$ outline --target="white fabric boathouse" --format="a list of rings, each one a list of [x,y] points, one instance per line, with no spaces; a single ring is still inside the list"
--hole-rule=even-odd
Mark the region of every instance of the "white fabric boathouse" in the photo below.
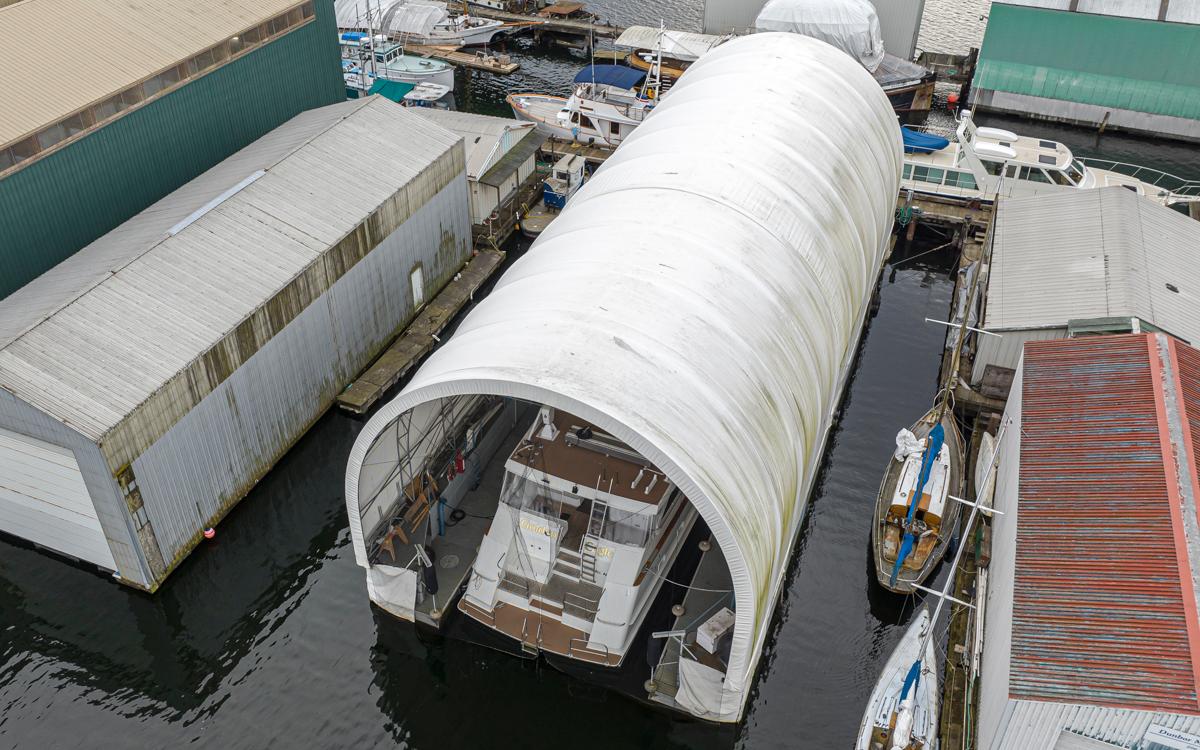
[[[797,35],[764,33],[728,42],[700,59],[457,330],[423,365],[400,395],[370,419],[352,450],[346,478],[346,497],[356,559],[367,571],[372,598],[384,609],[411,618],[411,603],[388,601],[378,586],[370,556],[372,540],[389,514],[376,500],[399,473],[387,464],[401,442],[421,442],[412,433],[430,423],[432,409],[485,394],[554,407],[588,420],[644,455],[686,494],[709,527],[729,565],[736,601],[736,620],[726,673],[708,686],[695,686],[686,709],[709,720],[740,720],[788,562],[889,239],[901,165],[901,143],[894,113],[878,85],[855,60],[826,44]],[[731,106],[731,90],[755,106]]]

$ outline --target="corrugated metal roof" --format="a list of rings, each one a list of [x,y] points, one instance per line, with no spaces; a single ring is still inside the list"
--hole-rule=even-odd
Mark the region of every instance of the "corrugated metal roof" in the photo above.
[[[513,119],[431,108],[413,108],[414,112],[463,137],[467,156],[467,172],[470,179],[478,179],[510,149],[526,135],[536,129],[534,124]]]
[[[1056,744],[1064,731],[1126,748],[1142,740],[1151,724],[1191,734],[1200,734],[1200,716],[1121,709],[1065,703],[1019,700],[1010,702],[1011,710],[1002,732],[989,744],[979,744],[988,750],[1038,750],[1064,747]]]
[[[5,144],[63,118],[82,107],[102,99],[299,4],[296,0],[123,0],[119,2],[96,2],[92,0],[26,0],[0,9],[0,144]]]
[[[99,439],[174,375],[213,345],[459,140],[457,136],[378,96],[313,110],[296,117],[134,217],[0,303],[0,386],[91,438]],[[171,227],[259,170],[266,173],[172,236]]]
[[[1191,119],[1200,119],[1200,26],[1186,23],[1170,23],[997,3],[991,7],[973,84],[975,90],[993,90]],[[1192,19],[1195,11],[1179,10],[1173,20]]]
[[[1104,317],[1137,317],[1190,342],[1200,342],[1200,265],[1196,261],[1196,248],[1200,246],[1200,222],[1119,187],[1092,190],[1076,190],[1001,201],[997,212],[992,263],[986,301],[985,326],[990,329],[1063,327],[1069,320]]]
[[[1035,342],[1026,345],[1023,373],[1020,469],[1009,694],[1012,698],[1069,702],[1169,712],[1197,712],[1200,642],[1194,575],[1200,559],[1194,493],[1180,493],[1181,482],[1195,483],[1194,470],[1184,477],[1172,456],[1186,441],[1175,405],[1181,404],[1171,373],[1175,368],[1166,335],[1127,335]]]

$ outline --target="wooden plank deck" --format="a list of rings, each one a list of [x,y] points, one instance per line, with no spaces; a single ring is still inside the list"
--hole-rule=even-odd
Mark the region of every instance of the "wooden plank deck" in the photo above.
[[[472,5],[471,14],[481,17],[494,19],[514,24],[527,24],[529,28],[539,31],[580,36],[589,36],[615,38],[626,30],[622,27],[580,19],[546,17],[532,14],[513,13],[476,5]]]
[[[510,60],[506,63],[501,62],[502,59],[494,54],[488,54],[481,52],[468,52],[452,46],[432,46],[409,44],[405,47],[405,53],[436,59],[467,68],[505,75],[510,74],[519,69],[519,63]]]
[[[464,307],[474,294],[505,260],[505,252],[487,249],[479,252],[464,268],[456,279],[452,281],[420,311],[415,319],[393,344],[346,389],[337,398],[337,403],[344,410],[357,414],[364,414],[426,354],[431,350],[435,342],[434,336]]]
[[[615,148],[604,146],[587,145],[573,141],[568,141],[557,138],[551,137],[542,146],[542,153],[554,160],[567,155],[581,155],[589,162],[595,164],[602,163],[615,152]]]

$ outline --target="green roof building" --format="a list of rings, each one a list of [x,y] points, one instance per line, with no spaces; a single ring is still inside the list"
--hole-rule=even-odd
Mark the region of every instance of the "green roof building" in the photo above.
[[[143,209],[302,111],[344,100],[332,0],[125,0],[119,3],[88,0],[25,0],[0,8],[0,300]]]
[[[1089,126],[1098,126],[1190,140],[1200,140],[1200,3],[1188,0],[999,0],[993,3],[972,86],[972,101],[980,110],[1004,112]]]

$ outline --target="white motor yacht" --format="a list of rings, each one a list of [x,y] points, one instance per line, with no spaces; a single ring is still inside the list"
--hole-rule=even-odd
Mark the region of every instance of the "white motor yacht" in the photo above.
[[[904,127],[905,152],[901,186],[914,192],[989,202],[997,196],[1022,196],[1057,190],[1121,186],[1167,205],[1200,200],[1200,186],[1156,170],[1111,162],[1102,163],[1076,157],[1064,143],[1024,136],[1002,129],[976,126],[969,112],[963,112],[952,137],[944,137],[927,130]]]
[[[547,652],[592,666],[610,668],[620,666],[666,576],[698,517],[695,509],[675,484],[631,447],[575,416],[544,406],[505,462],[505,472],[499,507],[481,543],[458,609],[487,627],[512,639],[529,653]]]
[[[373,42],[365,32],[343,32],[339,37],[343,70],[349,88],[369,90],[374,80],[380,79],[417,85],[430,83],[454,90],[454,69],[451,64],[438,60],[405,54],[402,44],[390,42],[377,34]]]
[[[647,79],[646,72],[620,65],[589,65],[575,76],[573,92],[570,97],[522,93],[510,94],[507,99],[517,119],[536,123],[540,129],[555,137],[582,143],[616,147],[649,115],[658,99],[659,91],[656,81]]]

